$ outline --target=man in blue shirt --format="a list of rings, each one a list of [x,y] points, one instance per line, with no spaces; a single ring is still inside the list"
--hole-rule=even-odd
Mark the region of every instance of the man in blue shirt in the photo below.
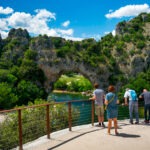
[[[143,89],[143,93],[141,94],[140,94],[139,98],[143,98],[144,100],[144,111],[145,123],[149,123],[150,119],[150,92],[148,91],[146,90],[148,89]],[[148,112],[148,117],[147,115]]]

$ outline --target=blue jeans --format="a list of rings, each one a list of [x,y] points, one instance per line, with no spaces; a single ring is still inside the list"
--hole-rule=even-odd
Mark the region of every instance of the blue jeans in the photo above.
[[[145,121],[149,121],[150,119],[150,104],[145,104],[144,109],[144,111]],[[148,113],[148,117],[147,115]]]
[[[129,112],[130,118],[130,122],[133,122],[133,111],[136,118],[136,122],[139,122],[139,118],[138,107],[138,101],[131,101],[133,100],[129,101]]]

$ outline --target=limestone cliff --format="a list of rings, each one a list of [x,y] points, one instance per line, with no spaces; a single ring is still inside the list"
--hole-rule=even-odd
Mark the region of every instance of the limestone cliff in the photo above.
[[[120,86],[126,82],[129,77],[134,77],[140,72],[147,70],[150,66],[150,14],[146,14],[144,13],[133,19],[128,22],[123,22],[119,23],[116,27],[116,36],[114,37],[110,34],[105,36],[98,42],[93,39],[86,39],[82,41],[78,42],[64,39],[59,37],[48,37],[47,35],[35,37],[30,37],[27,30],[18,29],[14,29],[10,30],[9,34],[7,39],[3,40],[0,37],[1,54],[1,58],[5,58],[10,59],[18,65],[19,57],[24,57],[24,52],[28,49],[38,52],[35,60],[38,66],[38,67],[42,69],[47,79],[45,83],[45,87],[47,91],[52,90],[54,82],[56,82],[61,75],[67,72],[76,72],[80,73],[90,80],[92,84],[97,81],[101,86],[105,88],[110,84],[115,84],[116,86]],[[14,45],[8,48],[6,45],[10,44],[10,43]],[[13,54],[10,58],[10,53]]]

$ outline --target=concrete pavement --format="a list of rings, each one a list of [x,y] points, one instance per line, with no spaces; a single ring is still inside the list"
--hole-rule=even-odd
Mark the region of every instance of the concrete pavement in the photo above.
[[[118,121],[118,128],[119,135],[116,136],[114,133],[114,129],[112,128],[111,132],[111,136],[107,134],[107,122],[105,123],[106,127],[106,128],[88,125],[79,126],[77,127],[73,127],[71,132],[67,129],[56,132],[51,134],[51,139],[47,139],[47,136],[44,136],[32,142],[25,144],[23,147],[24,150],[101,150],[113,150],[111,149],[118,150],[128,150],[132,149],[141,150],[149,150],[150,148],[150,144],[149,146],[150,140],[150,124],[146,124],[141,121],[143,120],[141,120],[139,125],[135,125],[135,124],[131,125],[128,120],[119,121],[121,120]]]

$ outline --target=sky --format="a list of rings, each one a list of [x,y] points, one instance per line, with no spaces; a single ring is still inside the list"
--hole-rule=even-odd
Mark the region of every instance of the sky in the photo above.
[[[49,36],[61,37],[67,39],[78,41],[89,38],[93,38],[96,40],[100,40],[102,37],[111,32],[115,36],[115,29],[117,24],[122,21],[128,21],[140,14],[140,13],[145,12],[150,13],[150,0],[0,0],[0,34],[3,39],[7,37],[9,32],[11,28],[18,28],[27,29],[31,37],[47,34]]]

